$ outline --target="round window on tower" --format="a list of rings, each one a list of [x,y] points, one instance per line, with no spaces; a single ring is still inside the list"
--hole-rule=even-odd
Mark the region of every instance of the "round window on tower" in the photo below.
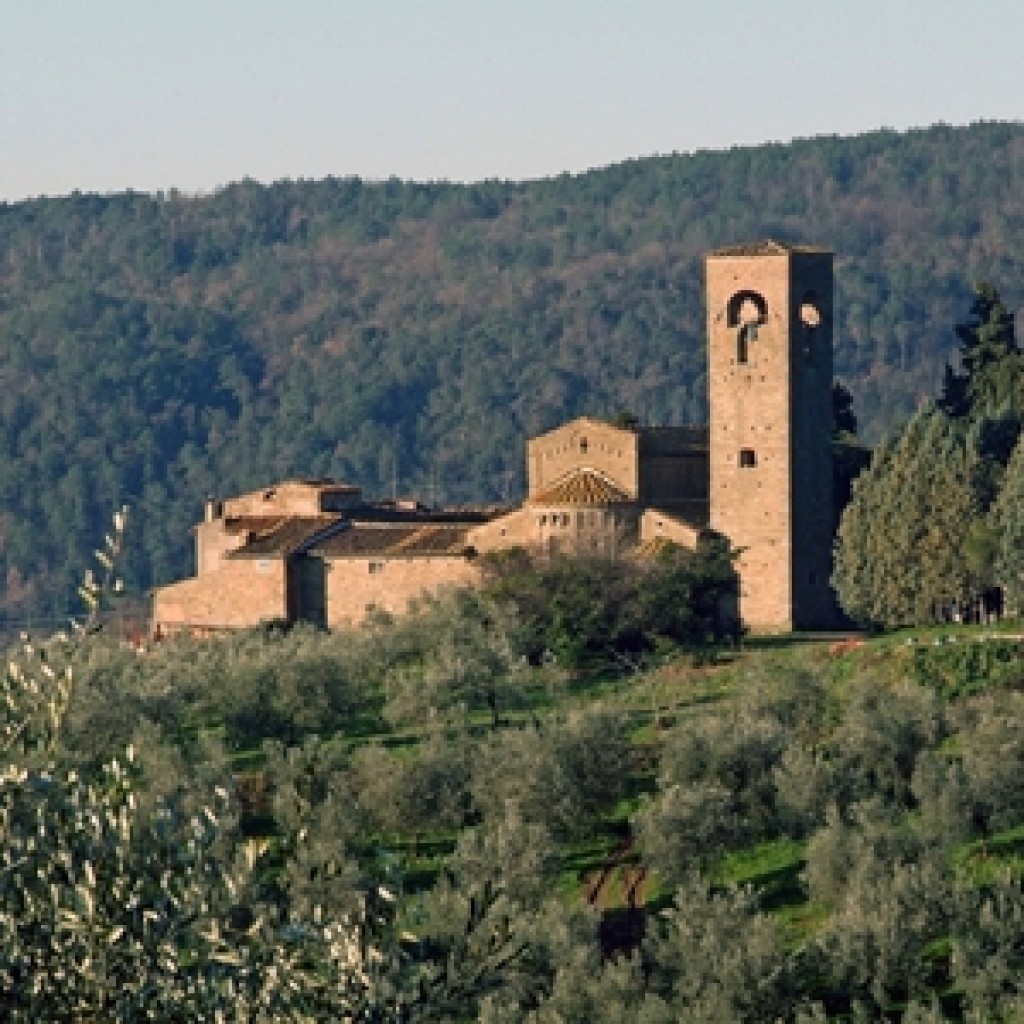
[[[820,326],[822,318],[820,310],[813,301],[804,301],[800,307],[799,314],[801,323],[806,329],[813,330]]]
[[[799,306],[798,315],[800,328],[802,355],[808,360],[813,359],[815,344],[815,338],[823,319],[821,311],[814,293],[808,293]]]

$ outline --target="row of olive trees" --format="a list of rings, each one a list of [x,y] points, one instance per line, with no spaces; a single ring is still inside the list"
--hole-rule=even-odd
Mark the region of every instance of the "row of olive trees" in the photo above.
[[[1019,1013],[1024,900],[1018,883],[995,872],[977,884],[961,860],[964,844],[992,842],[1024,816],[1024,699],[1013,689],[945,704],[932,691],[901,681],[850,680],[848,698],[805,675],[776,679],[747,669],[736,702],[686,717],[660,738],[656,786],[631,817],[641,851],[673,897],[671,910],[650,920],[643,945],[617,959],[602,956],[596,911],[559,894],[568,854],[629,796],[635,741],[623,716],[595,707],[549,713],[558,674],[523,657],[520,617],[487,597],[446,595],[406,619],[343,636],[254,634],[206,644],[172,643],[142,659],[105,643],[101,634],[25,648],[8,669],[0,879],[0,968],[11,1019],[132,1019],[608,1021],[822,1020],[835,1013],[932,1021],[958,1009],[979,1022]],[[785,836],[806,843],[804,928],[794,935],[758,906],[756,893],[709,886],[722,855]],[[255,688],[236,735],[247,758],[259,702],[276,709],[264,763],[269,824],[260,829],[238,799],[237,778],[216,737],[237,715],[247,685]],[[396,848],[427,834],[448,852],[438,876],[404,880]],[[317,717],[335,735],[315,738]]]
[[[759,946],[746,959],[747,980],[731,990],[729,1008],[718,1017],[693,1014],[683,988],[674,989],[674,1007],[687,1019],[779,1020],[800,1001],[862,1019],[880,1019],[906,1006],[904,1019],[946,1020],[929,1002],[942,993],[948,1011],[978,1021],[1015,1019],[1024,1007],[1024,896],[1019,877],[1005,869],[967,871],[963,854],[1024,821],[1024,696],[1014,690],[983,694],[947,706],[930,690],[896,679],[890,683],[857,678],[850,699],[842,700],[811,678],[792,677],[779,685],[769,680],[721,716],[682,721],[664,738],[656,792],[633,818],[642,849],[662,877],[688,890],[695,872],[712,871],[722,854],[787,836],[806,842],[801,885],[816,924],[795,947],[771,919],[752,907],[745,914],[750,924],[729,933]]]

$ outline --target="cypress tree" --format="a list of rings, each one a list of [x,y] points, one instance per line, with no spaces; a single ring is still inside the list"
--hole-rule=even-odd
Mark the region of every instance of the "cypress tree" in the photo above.
[[[883,444],[875,453],[867,470],[855,482],[851,500],[845,511],[837,535],[833,584],[844,610],[856,621],[865,625],[895,626],[915,621],[921,588],[920,567],[915,557],[926,523],[927,469],[920,453],[936,447],[941,415],[933,406],[925,406],[913,417],[897,440]]]
[[[835,541],[832,585],[845,612],[858,624],[871,624],[876,563],[873,557],[874,541],[877,535],[875,527],[880,513],[880,504],[887,472],[893,457],[895,442],[888,437],[875,450],[868,466],[853,483],[851,497],[841,518]]]
[[[995,563],[996,579],[1003,588],[1007,609],[1024,615],[1024,435],[1022,435],[1008,464],[1001,492],[993,510],[992,518],[998,538],[998,545]]]
[[[963,430],[941,413],[937,413],[935,440],[942,443],[932,452],[921,450],[919,461],[923,473],[928,468],[928,492],[923,508],[924,526],[917,556],[920,566],[920,588],[917,598],[915,622],[927,621],[957,608],[961,611],[970,604],[981,588],[980,583],[972,569],[968,539],[975,524],[983,523],[974,485],[974,468],[977,462],[977,440],[964,437]]]
[[[858,623],[890,628],[929,621],[969,602],[977,588],[969,560],[967,538],[980,513],[974,482],[975,449],[966,442],[965,430],[934,405],[927,405],[914,416],[898,439],[878,448],[867,471],[856,482],[837,535],[833,584],[843,607]]]

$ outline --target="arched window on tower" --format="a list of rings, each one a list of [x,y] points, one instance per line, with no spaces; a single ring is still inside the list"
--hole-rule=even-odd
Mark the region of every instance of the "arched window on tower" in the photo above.
[[[736,363],[741,365],[749,362],[751,354],[751,347],[758,337],[758,328],[767,321],[767,306],[763,296],[753,291],[745,290],[736,293],[729,301],[727,309],[727,326],[736,331]]]

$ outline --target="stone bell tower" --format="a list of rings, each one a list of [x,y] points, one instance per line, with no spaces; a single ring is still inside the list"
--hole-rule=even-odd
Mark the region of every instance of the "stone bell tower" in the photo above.
[[[738,562],[742,619],[752,630],[767,632],[832,626],[836,621],[836,604],[830,585],[833,514],[832,478],[833,288],[832,254],[824,249],[767,242],[718,249],[706,255],[710,422],[710,525],[742,551]]]

